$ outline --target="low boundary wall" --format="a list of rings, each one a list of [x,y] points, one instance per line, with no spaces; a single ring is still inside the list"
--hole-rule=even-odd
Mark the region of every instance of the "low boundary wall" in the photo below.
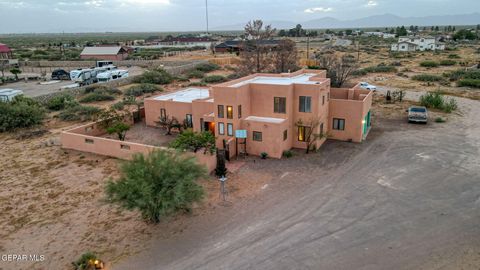
[[[73,128],[62,132],[60,136],[62,145],[62,148],[97,154],[122,159],[129,160],[133,158],[134,154],[142,154],[146,155],[155,150],[163,150],[174,151],[168,148],[148,145],[99,137],[97,136],[104,134],[104,131],[97,125],[99,124],[95,122],[88,124]],[[214,171],[216,164],[216,154],[205,153],[201,150],[195,153],[189,152],[185,152],[182,154],[189,156],[194,156],[199,164],[207,166],[208,172]]]

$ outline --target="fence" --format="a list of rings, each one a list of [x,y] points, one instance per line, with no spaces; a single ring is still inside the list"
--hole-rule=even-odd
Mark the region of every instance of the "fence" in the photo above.
[[[209,58],[208,61],[215,64],[220,65],[236,65],[241,63],[241,62],[240,58],[236,57],[223,57],[219,58]]]
[[[147,155],[153,151],[158,150],[162,150],[173,151],[168,148],[142,144],[99,137],[105,133],[99,126],[100,125],[96,122],[63,131],[60,136],[62,145],[62,148],[97,154],[116,158],[128,160],[132,159],[135,154],[142,154]],[[204,154],[202,150],[195,153],[189,152],[184,152],[183,155],[192,156],[196,158],[198,164],[205,165],[209,172],[213,171],[216,165],[216,156],[208,153]]]

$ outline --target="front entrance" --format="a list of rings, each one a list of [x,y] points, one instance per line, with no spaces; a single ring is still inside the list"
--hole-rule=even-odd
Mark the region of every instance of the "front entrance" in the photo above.
[[[205,131],[209,131],[210,132],[214,135],[215,135],[215,122],[204,122],[203,126],[203,130]]]
[[[363,121],[363,138],[364,136],[364,139],[367,134],[371,126],[371,112],[369,111],[365,117]]]

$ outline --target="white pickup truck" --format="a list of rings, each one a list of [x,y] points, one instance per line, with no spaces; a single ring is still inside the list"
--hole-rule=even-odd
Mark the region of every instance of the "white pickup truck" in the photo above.
[[[422,123],[426,124],[428,120],[428,115],[427,108],[422,106],[412,106],[407,109],[408,114],[408,119],[409,123],[415,122],[416,123]]]

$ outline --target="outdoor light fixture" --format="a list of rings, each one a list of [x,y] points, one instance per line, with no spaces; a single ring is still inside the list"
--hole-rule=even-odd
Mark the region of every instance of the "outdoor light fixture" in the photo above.
[[[364,120],[362,120],[362,124],[365,124],[367,122]]]
[[[98,259],[95,259],[90,261],[90,265],[94,267],[95,270],[101,270],[105,269],[104,266],[104,262]]]

